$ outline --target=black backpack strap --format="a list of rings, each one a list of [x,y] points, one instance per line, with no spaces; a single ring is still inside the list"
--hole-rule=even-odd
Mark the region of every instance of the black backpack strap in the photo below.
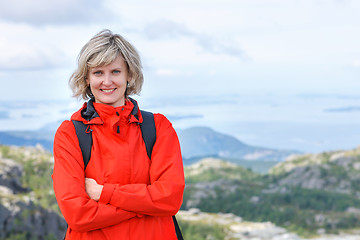
[[[177,237],[178,240],[183,240],[183,237],[179,226],[175,216],[172,216],[172,217],[174,224]]]
[[[148,157],[151,159],[152,151],[154,145],[156,140],[156,131],[154,117],[153,113],[141,110],[142,118],[143,116],[143,121],[140,125],[141,130],[143,139],[145,144]]]
[[[84,164],[84,168],[85,170],[90,160],[92,143],[92,135],[90,130],[88,134],[86,131],[87,127],[84,123],[80,121],[72,120],[73,123],[76,131],[76,135],[77,135],[81,151],[82,151],[83,158]]]
[[[143,118],[143,122],[140,126],[142,134],[142,135],[146,148],[149,159],[151,159],[152,150],[156,140],[156,129],[155,124],[154,117],[153,113],[141,110],[141,113]],[[179,226],[177,220],[175,216],[172,216],[173,221],[177,237],[178,240],[183,240],[183,237]]]

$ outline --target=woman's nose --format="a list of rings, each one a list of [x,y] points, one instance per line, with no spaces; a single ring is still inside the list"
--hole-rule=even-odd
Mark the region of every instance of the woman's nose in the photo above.
[[[111,75],[109,74],[104,74],[104,76],[102,84],[105,85],[111,85],[112,84]]]

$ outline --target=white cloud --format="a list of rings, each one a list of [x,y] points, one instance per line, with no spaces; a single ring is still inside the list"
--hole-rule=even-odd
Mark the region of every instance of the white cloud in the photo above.
[[[52,1],[44,0],[33,0],[29,1],[23,0],[12,0],[2,4],[1,3],[0,14],[0,19],[11,22],[32,24],[35,25],[46,25],[79,24],[87,24],[96,22],[99,23],[103,23],[107,20],[111,20],[114,15],[109,9],[105,8],[103,1],[97,0],[56,0]]]
[[[63,64],[65,59],[64,53],[57,49],[47,45],[43,46],[37,44],[29,45],[19,42],[0,41],[0,47],[2,53],[0,59],[0,70],[19,70],[42,69],[47,69],[55,67]]]
[[[32,25],[3,22],[0,21],[0,30],[2,33],[0,37],[0,71],[13,70],[27,70],[70,67],[74,69],[77,55],[84,44],[98,31],[102,29],[95,26],[80,26],[76,25],[72,26],[40,27]]]
[[[200,33],[191,30],[184,24],[178,23],[167,19],[163,19],[150,23],[146,25],[144,31],[147,37],[152,40],[167,38],[174,41],[178,41],[182,37],[194,39],[197,45],[201,47],[205,51],[212,54],[219,55],[223,54],[229,56],[241,59],[243,60],[245,58],[245,54],[238,44],[233,41],[229,40],[220,39],[213,36]]]
[[[20,71],[24,69],[53,69],[65,68],[64,79],[70,75],[75,66],[76,57],[83,45],[96,33],[105,27],[123,35],[138,48],[143,60],[148,79],[152,77],[181,79],[183,86],[195,85],[203,92],[228,93],[238,91],[296,91],[323,91],[327,90],[340,91],[350,89],[338,80],[356,76],[341,66],[349,65],[349,60],[358,59],[360,36],[358,14],[353,14],[358,7],[360,2],[350,0],[339,4],[329,1],[321,0],[289,1],[285,0],[271,1],[262,0],[246,1],[225,0],[203,1],[170,1],[162,0],[154,1],[136,0],[127,2],[112,0],[94,1],[77,0],[51,1],[39,0],[27,1],[16,0],[5,3],[0,10],[0,75],[3,80],[1,72],[10,69]],[[150,91],[156,91],[156,87],[149,84]],[[107,18],[115,15],[121,18]],[[353,66],[359,65],[354,61]],[[352,87],[353,92],[357,87]]]
[[[360,67],[360,60],[354,60],[351,65],[354,67]]]
[[[42,69],[47,69],[55,67],[64,66],[67,60],[65,53],[57,43],[57,40],[53,38],[55,36],[48,35],[46,30],[42,29],[37,29],[27,25],[0,24],[0,29],[3,33],[0,39],[0,70],[4,71],[9,70],[19,70]]]
[[[179,74],[180,73],[176,70],[170,69],[158,69],[156,72],[157,75],[162,76],[174,76]]]
[[[158,20],[154,22],[147,24],[144,31],[145,31],[146,36],[150,39],[158,39],[163,37],[167,37],[174,38],[181,36],[193,36],[194,34],[187,28],[185,24],[178,23],[165,19],[161,20]]]

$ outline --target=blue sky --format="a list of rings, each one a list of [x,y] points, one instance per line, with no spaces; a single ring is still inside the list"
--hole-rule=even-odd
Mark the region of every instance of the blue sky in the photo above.
[[[359,115],[360,61],[360,0],[259,0],[165,1],[67,0],[55,1],[35,0],[31,1],[14,0],[5,2],[0,9],[0,83],[0,101],[4,103],[19,100],[47,102],[57,100],[66,101],[72,98],[67,82],[76,65],[76,58],[82,46],[100,30],[107,28],[124,36],[138,48],[143,61],[145,81],[141,97],[136,97],[144,106],[173,115],[206,115],[206,124],[220,131],[234,135],[253,144],[287,148],[298,146],[307,136],[292,136],[294,144],[283,143],[273,144],[269,135],[261,137],[261,132],[234,131],[239,125],[248,126],[258,123],[254,128],[273,126],[272,129],[289,124],[289,130],[301,123],[305,130],[308,123],[315,129],[318,123],[329,120],[329,128],[351,125],[350,134],[357,126],[355,120]],[[360,133],[355,133],[347,145],[334,145],[315,148],[299,147],[313,151],[319,151],[324,149],[354,147],[360,140]],[[205,123],[193,119],[192,122],[179,121],[173,124],[181,128]],[[240,114],[231,122],[225,124],[218,115],[228,116],[230,112]],[[182,102],[189,105],[158,106],[159,102]],[[206,113],[190,108],[189,104],[206,109]],[[319,134],[335,139],[339,133],[330,136],[322,130]],[[226,101],[238,103],[225,110]],[[346,109],[334,113],[325,109]],[[217,116],[209,113],[218,111],[217,107],[222,109]],[[53,121],[63,115],[57,115],[48,120]],[[1,116],[8,116],[6,110],[2,110]],[[281,106],[276,111],[273,106]],[[199,99],[206,103],[199,103]]]

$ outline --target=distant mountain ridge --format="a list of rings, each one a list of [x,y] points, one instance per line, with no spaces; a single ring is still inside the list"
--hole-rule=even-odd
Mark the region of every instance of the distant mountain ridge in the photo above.
[[[205,157],[219,157],[224,158],[235,163],[240,160],[250,160],[273,161],[282,161],[291,154],[296,153],[296,151],[278,150],[251,146],[244,143],[232,136],[214,131],[213,129],[206,127],[192,127],[187,129],[177,131],[182,150],[182,154],[184,158],[184,164],[187,165],[197,161],[199,159]],[[47,128],[36,131],[12,131],[0,132],[0,144],[6,145],[23,146],[35,146],[39,144],[51,152],[53,147],[53,137],[56,130]]]
[[[278,150],[261,147],[250,146],[240,141],[232,136],[220,133],[208,127],[192,127],[184,130],[178,131],[179,138],[182,150],[183,157],[187,159],[195,158],[197,159],[208,156],[215,157],[224,158],[232,162],[235,162],[240,159],[244,160],[283,161],[290,155],[299,152],[288,150]],[[190,163],[196,161],[189,161]]]
[[[0,132],[0,144],[3,145],[24,146],[35,146],[40,144],[41,145],[47,150],[52,152],[53,143],[52,140],[46,138],[45,135],[47,136],[52,133],[46,133],[34,131],[11,131],[7,132]]]

